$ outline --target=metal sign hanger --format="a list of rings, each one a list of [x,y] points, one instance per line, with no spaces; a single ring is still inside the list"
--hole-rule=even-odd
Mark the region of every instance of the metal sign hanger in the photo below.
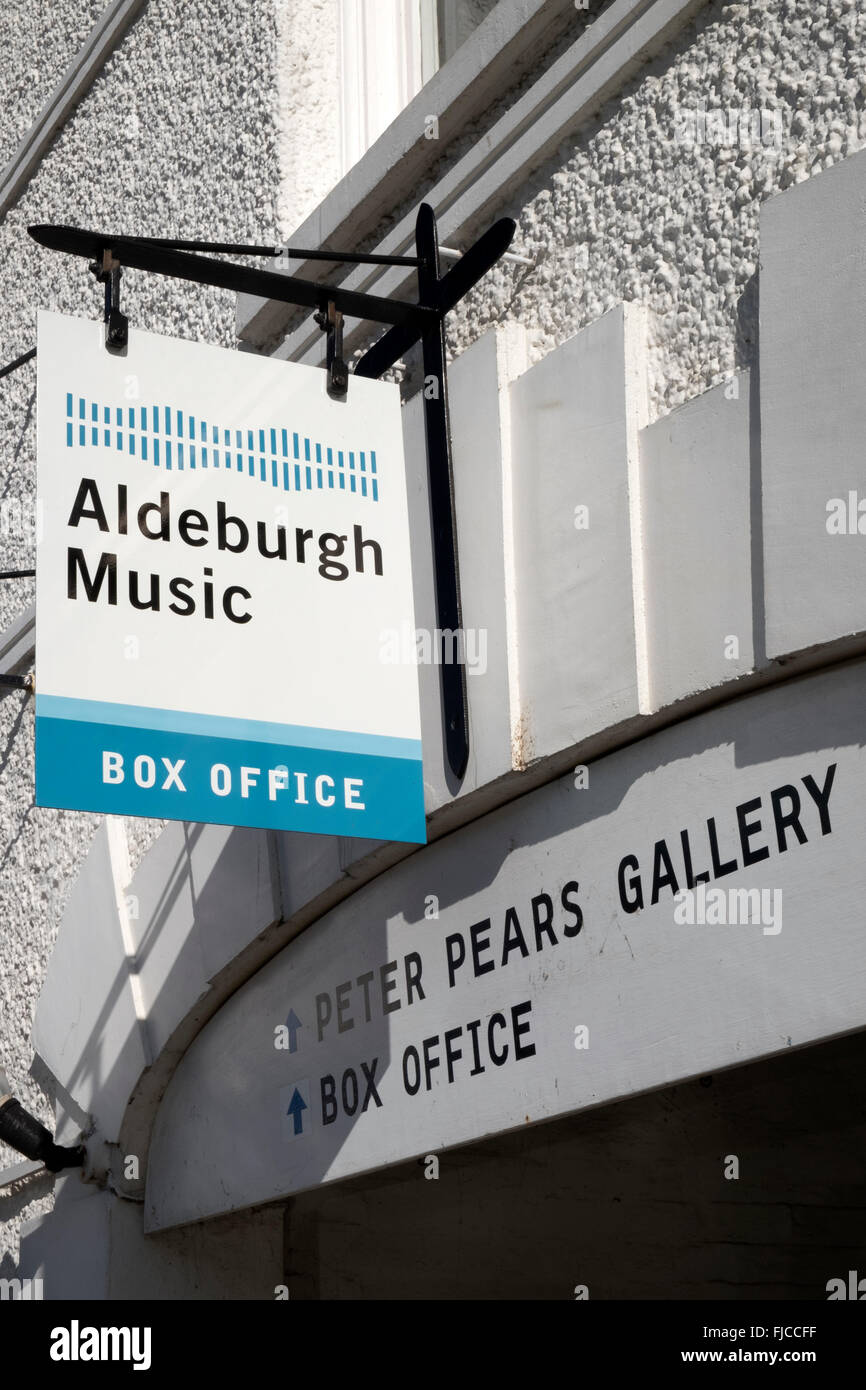
[[[433,207],[422,203],[415,223],[416,256],[361,254],[325,249],[310,251],[286,248],[115,235],[59,225],[34,225],[27,228],[32,239],[50,249],[88,258],[96,278],[105,285],[106,347],[122,351],[128,340],[128,321],[120,309],[120,280],[123,266],[313,309],[327,336],[328,393],[338,400],[346,397],[350,372],[343,358],[343,315],[388,325],[388,332],[359,359],[353,374],[376,379],[420,341],[424,376],[424,411],[434,558],[437,623],[440,631],[452,633],[452,662],[440,662],[445,747],[449,770],[459,781],[466,771],[469,749],[467,701],[447,387],[444,317],[507,251],[516,230],[513,219],[499,219],[444,275],[440,275],[440,251]],[[416,268],[418,283],[418,303],[396,300],[260,269],[246,267],[200,255],[200,251]]]

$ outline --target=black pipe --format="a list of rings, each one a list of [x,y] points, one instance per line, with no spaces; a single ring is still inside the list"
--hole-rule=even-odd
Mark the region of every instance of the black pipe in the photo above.
[[[0,1103],[0,1139],[29,1159],[42,1162],[48,1171],[54,1173],[66,1168],[84,1166],[85,1152],[83,1147],[67,1147],[57,1145],[49,1131],[22,1107],[16,1099],[8,1097]]]
[[[32,348],[0,369],[0,379],[14,371],[31,360],[36,356],[36,348]]]

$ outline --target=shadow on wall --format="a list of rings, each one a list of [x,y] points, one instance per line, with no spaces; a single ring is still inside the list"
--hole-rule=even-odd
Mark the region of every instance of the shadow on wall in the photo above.
[[[171,822],[143,861],[128,890],[125,903],[132,961],[127,955],[119,918],[107,824],[101,825],[70,897],[39,1000],[33,1034],[34,1044],[56,1086],[67,1128],[83,1128],[92,1114],[101,1138],[116,1143],[131,1096],[146,1070],[169,1049],[175,1031],[208,993],[212,980],[280,916],[271,850],[266,832]]]

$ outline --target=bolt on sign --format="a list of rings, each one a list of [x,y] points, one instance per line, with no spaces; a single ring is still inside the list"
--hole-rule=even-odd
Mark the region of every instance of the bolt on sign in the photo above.
[[[38,491],[45,519],[37,566],[36,802],[41,806],[416,842],[425,840],[417,668],[380,661],[380,634],[414,618],[400,404],[397,386],[353,377],[346,402],[329,399],[323,370],[132,330],[123,355],[105,350],[102,324],[41,312],[38,329]]]

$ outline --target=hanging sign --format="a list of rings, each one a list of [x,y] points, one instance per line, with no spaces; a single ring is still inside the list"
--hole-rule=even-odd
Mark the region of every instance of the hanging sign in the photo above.
[[[41,806],[416,842],[425,840],[417,668],[382,661],[384,634],[414,621],[401,418],[397,386],[353,377],[346,402],[328,398],[323,370],[132,330],[123,354],[106,351],[102,324],[41,312],[38,335],[38,491],[45,514],[37,565],[36,802]]]

